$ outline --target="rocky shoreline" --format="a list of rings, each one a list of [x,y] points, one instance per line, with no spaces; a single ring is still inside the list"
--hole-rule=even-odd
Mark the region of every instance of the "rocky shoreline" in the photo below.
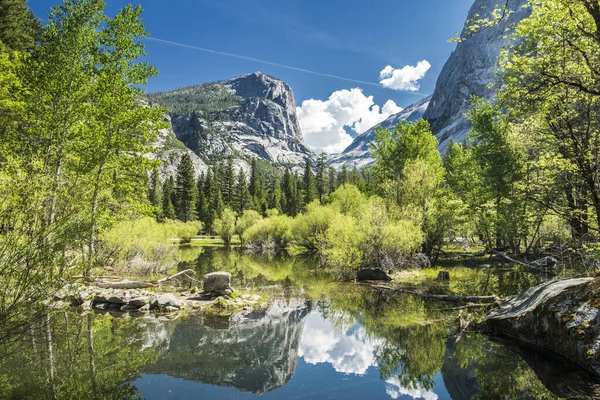
[[[133,316],[142,316],[148,313],[171,313],[186,310],[206,310],[219,315],[226,315],[239,310],[256,308],[264,305],[264,301],[259,295],[247,293],[241,293],[231,287],[231,275],[226,272],[217,272],[205,275],[203,283],[203,292],[197,292],[196,290],[163,292],[140,289],[128,289],[102,288],[94,285],[72,284],[66,286],[56,293],[49,304],[52,308],[59,309],[70,307],[75,307],[85,310],[126,314]]]

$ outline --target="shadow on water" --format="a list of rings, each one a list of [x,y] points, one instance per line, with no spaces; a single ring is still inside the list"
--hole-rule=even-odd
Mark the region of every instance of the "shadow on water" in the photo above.
[[[600,381],[559,356],[476,334],[467,335],[457,342],[449,337],[454,332],[456,315],[444,305],[405,295],[391,295],[352,285],[332,283],[330,277],[314,268],[318,264],[310,258],[275,256],[251,256],[232,251],[191,249],[182,259],[180,269],[193,267],[199,275],[217,270],[226,270],[232,273],[236,287],[277,286],[278,294],[267,309],[242,313],[229,318],[210,318],[198,313],[179,317],[151,316],[140,318],[118,318],[108,315],[57,312],[47,320],[32,325],[26,334],[11,344],[0,344],[0,399],[96,399],[133,398],[166,399],[186,398],[285,399],[450,399],[589,399],[598,397]],[[518,274],[502,276],[480,271],[481,279],[456,286],[456,290],[489,289],[510,291],[531,279]]]

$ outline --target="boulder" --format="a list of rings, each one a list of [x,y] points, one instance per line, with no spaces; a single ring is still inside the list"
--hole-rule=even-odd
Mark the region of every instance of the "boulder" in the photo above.
[[[107,299],[107,301],[108,303],[117,305],[121,306],[126,303],[122,297],[115,296],[112,296]]]
[[[149,298],[144,296],[145,297],[140,297],[129,300],[127,304],[129,306],[137,308],[140,308],[145,305],[148,304]]]
[[[208,274],[204,276],[204,284],[203,288],[205,293],[216,292],[224,293],[225,290],[230,288],[231,278],[231,274],[228,272],[214,272]]]
[[[550,281],[529,289],[525,292],[505,299],[497,310],[490,313],[478,326],[483,332],[507,337],[548,349],[564,356],[600,376],[600,278],[576,278]]]
[[[410,262],[412,267],[417,269],[421,269],[430,268],[431,266],[431,262],[429,258],[423,253],[415,253],[412,257]]]
[[[364,268],[358,271],[357,278],[358,281],[392,281],[391,277],[381,268]]]
[[[533,262],[529,264],[530,267],[542,269],[552,269],[557,265],[558,261],[555,257],[547,256]]]
[[[172,294],[161,294],[163,295],[158,295],[153,298],[150,304],[150,310],[154,310],[163,311],[167,309],[167,307],[172,307],[181,308],[181,302]]]

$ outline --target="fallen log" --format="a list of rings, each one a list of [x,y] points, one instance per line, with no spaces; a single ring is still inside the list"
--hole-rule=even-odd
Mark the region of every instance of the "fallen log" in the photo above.
[[[426,293],[422,293],[414,291],[398,288],[391,287],[382,285],[378,285],[362,284],[372,288],[380,290],[384,290],[414,295],[419,297],[436,300],[443,301],[458,303],[494,303],[500,300],[500,298],[496,296],[470,296],[448,295],[439,295]]]
[[[92,282],[95,286],[106,289],[141,289],[146,288],[159,287],[161,283],[170,281],[175,278],[183,275],[189,278],[188,274],[195,274],[194,270],[189,269],[181,271],[173,275],[154,281],[131,281],[125,280],[118,282],[106,282],[102,281],[96,282]]]
[[[536,262],[529,263],[525,263],[514,259],[501,252],[491,249],[490,252],[508,262],[517,264],[525,267],[530,269],[546,273],[553,275],[557,275],[549,269],[541,267],[536,265]]]

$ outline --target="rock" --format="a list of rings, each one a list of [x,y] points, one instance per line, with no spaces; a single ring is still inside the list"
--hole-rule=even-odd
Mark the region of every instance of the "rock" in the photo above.
[[[203,288],[205,293],[215,292],[219,292],[221,293],[230,288],[231,278],[231,274],[227,272],[214,272],[204,276],[204,284]]]
[[[525,292],[508,298],[501,303],[500,308],[490,313],[478,326],[482,331],[511,338],[548,349],[564,356],[600,376],[600,278],[576,278],[550,281],[529,289]]]
[[[181,308],[181,302],[172,294],[162,294],[154,297],[150,304],[150,310],[155,310],[162,311],[166,309],[166,307],[174,307]]]
[[[139,309],[140,307],[135,306],[127,304],[121,307],[121,311],[135,311]]]
[[[229,296],[233,294],[234,292],[235,291],[231,288],[228,288],[224,290],[223,293],[224,294]]]
[[[255,72],[219,82],[207,83],[176,90],[166,93],[149,94],[150,101],[171,108],[167,119],[177,140],[181,141],[194,153],[201,156],[207,162],[222,160],[224,156],[231,155],[236,156],[236,170],[243,165],[245,170],[250,169],[245,160],[257,158],[280,164],[303,165],[306,159],[316,159],[315,155],[305,146],[297,115],[295,100],[291,88],[284,82],[259,72]],[[183,150],[179,150],[178,156],[172,157],[173,148],[165,148],[172,141],[165,138],[159,146],[160,160],[167,161],[171,158],[179,160]],[[212,111],[204,110],[197,104],[205,101],[211,101]],[[173,175],[175,171],[171,169],[166,175]]]
[[[107,302],[111,304],[122,305],[126,303],[122,297],[112,296],[108,298]]]
[[[92,301],[93,304],[106,303],[108,303],[108,297],[103,294],[99,294],[95,295]]]
[[[437,278],[437,280],[445,281],[449,281],[450,279],[450,273],[447,271],[439,271]]]
[[[411,260],[411,264],[414,268],[421,269],[430,268],[431,266],[431,262],[430,260],[425,254],[421,253],[416,253],[412,256]]]
[[[108,309],[111,310],[120,310],[122,306],[122,304],[112,303],[108,303]]]
[[[534,267],[532,268],[547,269],[552,269],[557,265],[558,261],[556,258],[550,256],[546,256],[529,264],[529,266]]]
[[[483,268],[491,268],[491,265],[489,264],[481,264],[480,267]]]
[[[130,306],[137,308],[140,308],[148,304],[149,298],[146,296],[142,297],[139,297],[132,299],[128,301],[127,305]]]
[[[109,307],[109,303],[94,303],[93,306],[94,309],[103,310],[107,310]]]
[[[179,307],[171,306],[166,306],[164,309],[165,312],[174,312],[179,310]]]
[[[143,312],[149,311],[150,310],[150,306],[149,304],[145,304],[145,305],[139,308],[138,311]]]
[[[369,280],[376,281],[390,281],[392,280],[387,273],[380,268],[364,268],[358,271],[357,278],[358,281],[365,281]]]

